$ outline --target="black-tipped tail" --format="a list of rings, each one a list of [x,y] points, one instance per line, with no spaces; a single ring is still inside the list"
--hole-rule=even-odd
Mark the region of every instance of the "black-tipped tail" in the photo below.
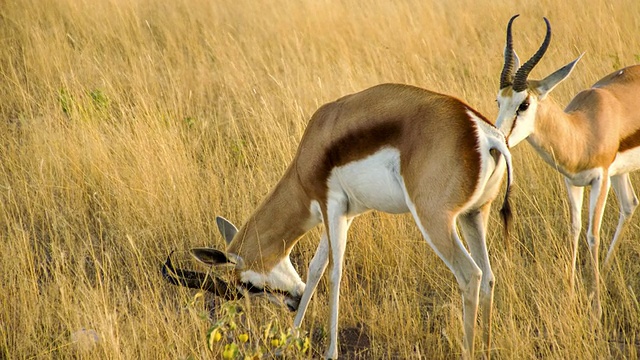
[[[507,168],[507,182],[505,194],[502,206],[500,213],[503,223],[504,234],[507,251],[511,252],[511,243],[510,232],[512,224],[512,218],[513,218],[511,205],[509,199],[511,190],[512,180],[512,176],[511,165],[510,161],[506,161]]]

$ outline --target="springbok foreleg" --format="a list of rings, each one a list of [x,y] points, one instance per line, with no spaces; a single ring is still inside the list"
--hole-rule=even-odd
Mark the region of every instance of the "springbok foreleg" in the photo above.
[[[309,266],[306,286],[302,296],[294,322],[294,328],[299,328],[303,320],[310,301],[314,294],[318,284],[325,271],[328,264],[328,258],[330,250],[326,230],[322,234],[319,244],[314,256],[311,261]]]
[[[294,328],[299,328],[301,325],[311,299],[313,296],[321,279],[325,272],[328,264],[330,251],[326,229],[322,234],[319,245],[310,263],[307,277],[307,281],[294,322]],[[347,220],[347,228],[349,228],[352,222],[353,218]]]
[[[491,331],[491,321],[493,297],[495,282],[494,275],[491,268],[486,243],[486,230],[490,207],[489,203],[480,209],[469,212],[460,216],[459,219],[460,228],[465,240],[469,247],[471,256],[482,272],[482,277],[479,295],[479,305],[482,310],[483,328],[483,339],[485,346],[485,350],[487,354],[486,358],[490,359]]]
[[[570,183],[569,179],[565,178],[565,183],[567,191],[570,209],[571,224],[570,227],[570,234],[572,242],[572,255],[570,277],[570,294],[574,293],[575,280],[576,276],[576,267],[579,239],[582,228],[582,206],[584,190],[584,187],[575,186]]]
[[[635,193],[628,173],[612,176],[611,179],[611,183],[619,203],[620,211],[619,221],[612,241],[609,247],[603,266],[602,275],[604,276],[611,264],[612,259],[620,240],[626,229],[634,212],[638,205],[638,199]]]
[[[329,305],[330,315],[329,323],[330,343],[324,358],[331,359],[337,359],[338,355],[338,325],[339,303],[340,286],[342,275],[348,228],[349,222],[346,216],[347,206],[347,199],[335,199],[328,201],[325,219],[325,225],[327,230],[329,247],[331,251],[332,267],[330,275],[330,301]]]
[[[587,231],[587,239],[592,258],[593,270],[593,295],[592,305],[593,315],[597,321],[600,319],[602,314],[602,308],[600,298],[600,286],[599,255],[600,231],[602,219],[610,185],[610,178],[605,170],[601,177],[594,180],[591,185],[590,203],[589,210],[589,227]]]

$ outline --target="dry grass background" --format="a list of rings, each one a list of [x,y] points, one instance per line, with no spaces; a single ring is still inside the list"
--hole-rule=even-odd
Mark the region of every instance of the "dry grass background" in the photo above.
[[[523,58],[534,52],[545,34],[541,16],[550,18],[554,33],[551,49],[531,77],[545,75],[587,51],[573,75],[554,92],[560,104],[616,68],[640,61],[640,1],[599,1],[449,1],[237,1],[178,0],[167,2],[144,0],[6,0],[0,8],[0,358],[169,358],[219,358],[221,349],[207,350],[205,334],[210,324],[200,316],[207,310],[194,292],[165,284],[158,270],[169,250],[201,246],[224,247],[213,218],[218,213],[240,224],[277,181],[292,158],[309,116],[323,103],[382,82],[408,83],[461,97],[493,120],[506,23],[513,13],[522,13],[514,28],[516,49]],[[568,212],[560,175],[541,162],[527,144],[513,150],[517,175],[513,201],[516,211],[514,252],[507,254],[495,211],[491,222],[489,248],[496,278],[493,354],[498,358],[638,358],[640,339],[640,222],[637,213],[609,276],[605,280],[603,326],[593,329],[589,321],[589,265],[585,242],[581,242],[576,296],[568,296],[569,243],[567,237]],[[452,275],[424,242],[409,217],[373,213],[357,219],[350,233],[342,292],[343,355],[362,358],[456,358],[461,344],[460,295]],[[303,327],[315,334],[311,358],[321,355],[326,340],[321,336],[327,314],[326,284],[322,282]],[[273,318],[289,327],[293,316],[262,301],[250,302],[247,320],[258,325]],[[292,256],[303,277],[318,240],[317,230],[302,238]],[[603,228],[603,246],[607,246],[617,222],[617,202],[611,196]],[[100,341],[84,349],[71,341],[70,334],[82,328],[94,329]]]

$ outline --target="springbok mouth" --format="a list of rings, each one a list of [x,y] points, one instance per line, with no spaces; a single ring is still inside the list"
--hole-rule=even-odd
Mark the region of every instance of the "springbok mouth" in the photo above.
[[[268,297],[270,301],[276,304],[280,305],[284,305],[292,312],[297,310],[299,306],[301,300],[301,296],[292,296],[289,292],[281,290],[277,290],[266,288],[259,287],[254,285],[250,283],[242,282],[239,287],[246,291],[250,294],[257,295],[264,295]]]
[[[297,311],[301,300],[300,296],[295,298],[291,297],[292,298],[285,299],[285,303],[289,311],[293,312]],[[291,301],[293,302],[288,302]]]

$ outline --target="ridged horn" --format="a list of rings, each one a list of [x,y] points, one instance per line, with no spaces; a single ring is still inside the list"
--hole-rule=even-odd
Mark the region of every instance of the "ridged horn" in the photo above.
[[[514,91],[519,92],[524,90],[528,87],[526,84],[528,76],[530,72],[537,64],[543,56],[547,49],[551,39],[551,29],[550,24],[547,18],[545,16],[544,20],[546,24],[547,29],[545,38],[541,46],[535,54],[525,63],[518,69],[516,73],[514,78],[513,87]]]
[[[518,13],[510,18],[507,28],[506,43],[504,53],[504,66],[501,74],[500,81],[500,90],[508,86],[512,85],[513,81],[514,71],[515,73],[514,64],[514,56],[512,36],[512,24],[515,19],[520,15]]]
[[[222,280],[205,273],[197,272],[175,268],[171,260],[171,256],[174,252],[171,252],[163,265],[161,271],[164,278],[173,285],[182,286],[194,289],[201,289],[212,293],[227,300],[239,299],[243,297],[242,294]]]

